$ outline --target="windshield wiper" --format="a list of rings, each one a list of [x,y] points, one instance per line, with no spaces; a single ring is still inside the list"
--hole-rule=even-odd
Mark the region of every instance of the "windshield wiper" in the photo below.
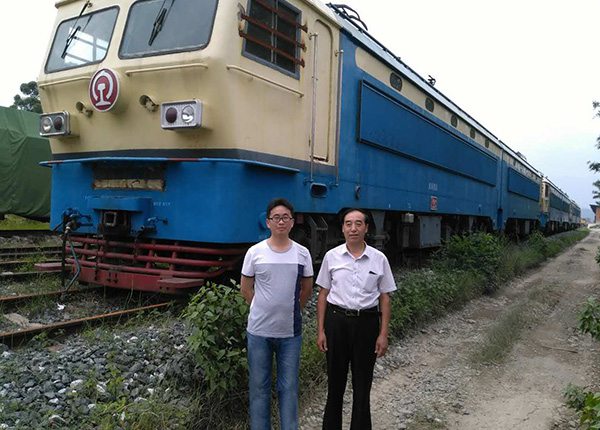
[[[61,58],[64,59],[67,53],[68,49],[78,32],[81,30],[81,26],[76,26],[79,20],[88,6],[91,6],[91,0],[87,0],[76,19],[73,25],[74,28],[67,38],[64,48],[61,54]],[[88,22],[89,24],[89,19]]]
[[[148,42],[148,46],[151,46],[158,35],[161,31],[167,15],[170,10],[175,2],[175,0],[172,0],[170,5],[168,8],[164,7],[166,0],[164,0],[160,10],[155,19],[153,24],[153,28]]]
[[[77,33],[81,30],[81,26],[77,26],[70,34],[67,38],[64,49],[63,50],[61,54],[61,58],[64,59],[67,53],[67,51],[69,47],[74,39]]]

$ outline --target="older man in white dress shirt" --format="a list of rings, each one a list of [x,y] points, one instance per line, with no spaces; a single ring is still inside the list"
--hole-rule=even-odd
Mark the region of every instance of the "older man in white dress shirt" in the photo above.
[[[350,430],[368,430],[372,428],[370,410],[370,392],[376,358],[384,355],[388,347],[388,329],[391,310],[389,293],[397,289],[387,258],[383,253],[367,245],[364,240],[368,227],[368,215],[360,209],[350,209],[344,213],[342,230],[347,242],[329,251],[325,256],[316,282],[320,287],[317,305],[318,330],[316,343],[321,351],[326,352],[328,381],[328,392],[323,423],[323,430],[341,430],[343,401],[349,366],[352,372],[353,402]]]

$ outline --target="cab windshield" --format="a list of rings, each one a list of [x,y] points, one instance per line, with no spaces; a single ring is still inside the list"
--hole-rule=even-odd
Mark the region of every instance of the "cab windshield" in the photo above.
[[[120,58],[132,58],[199,49],[205,47],[209,42],[217,6],[217,0],[140,0],[131,7],[128,18],[120,49]]]
[[[64,21],[58,26],[46,65],[46,72],[54,72],[100,62],[105,58],[109,46],[118,12],[117,8],[113,7]]]

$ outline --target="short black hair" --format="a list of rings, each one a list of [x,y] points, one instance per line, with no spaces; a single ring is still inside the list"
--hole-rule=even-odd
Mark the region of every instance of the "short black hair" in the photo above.
[[[348,208],[342,212],[341,219],[342,224],[343,224],[347,215],[352,212],[359,212],[363,214],[364,216],[364,220],[365,224],[369,225],[369,213],[366,211],[362,209],[358,208]]]
[[[276,198],[272,200],[271,200],[267,207],[267,218],[271,216],[271,212],[275,207],[279,206],[283,206],[287,208],[290,212],[292,217],[294,217],[294,208],[292,204],[287,200],[283,198]]]

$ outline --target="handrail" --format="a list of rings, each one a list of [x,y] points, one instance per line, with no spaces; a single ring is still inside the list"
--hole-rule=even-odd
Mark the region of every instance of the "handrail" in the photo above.
[[[133,69],[125,71],[125,75],[129,76],[133,74],[140,73],[170,70],[174,69],[191,68],[199,67],[198,68],[208,69],[208,65],[204,63],[191,63],[189,64],[180,64],[164,66],[159,66],[147,68]]]
[[[81,163],[86,164],[100,162],[138,162],[151,163],[184,162],[217,163],[233,163],[244,164],[249,166],[282,171],[295,174],[300,172],[300,169],[292,167],[270,163],[254,160],[230,158],[210,158],[206,157],[198,158],[182,158],[160,157],[91,157],[89,158],[70,159],[60,160],[52,160],[39,162],[38,164],[45,167],[49,167],[60,164],[74,164]]]
[[[313,40],[313,60],[312,83],[312,96],[311,119],[310,149],[310,182],[314,182],[314,164],[315,154],[314,156],[315,149],[316,127],[317,93],[317,87],[318,83],[317,72],[318,46],[318,33],[311,33],[308,38]]]
[[[76,77],[60,80],[53,81],[49,81],[42,83],[38,84],[38,88],[43,89],[46,87],[53,85],[57,85],[67,83],[79,81],[84,80],[89,80],[91,77],[91,75],[87,76],[82,76]]]
[[[173,69],[192,68],[196,67],[206,69],[208,68],[208,65],[204,63],[191,63],[189,64],[174,65],[153,67],[149,68],[137,69],[126,70],[125,75],[129,76],[133,74],[140,73],[148,72],[169,70]],[[82,76],[64,79],[62,80],[50,81],[38,84],[38,88],[43,89],[48,86],[61,84],[91,79],[91,75],[87,76]]]
[[[337,92],[336,113],[336,125],[335,148],[335,158],[336,172],[336,179],[335,186],[339,185],[340,171],[339,167],[340,147],[341,119],[341,112],[342,82],[343,70],[344,50],[340,49],[336,54],[338,58]]]
[[[226,70],[232,70],[240,72],[248,75],[254,78],[256,78],[265,82],[286,90],[295,94],[301,98],[305,95],[301,92],[285,85],[272,80],[268,78],[264,77],[246,69],[233,65],[226,65]]]

